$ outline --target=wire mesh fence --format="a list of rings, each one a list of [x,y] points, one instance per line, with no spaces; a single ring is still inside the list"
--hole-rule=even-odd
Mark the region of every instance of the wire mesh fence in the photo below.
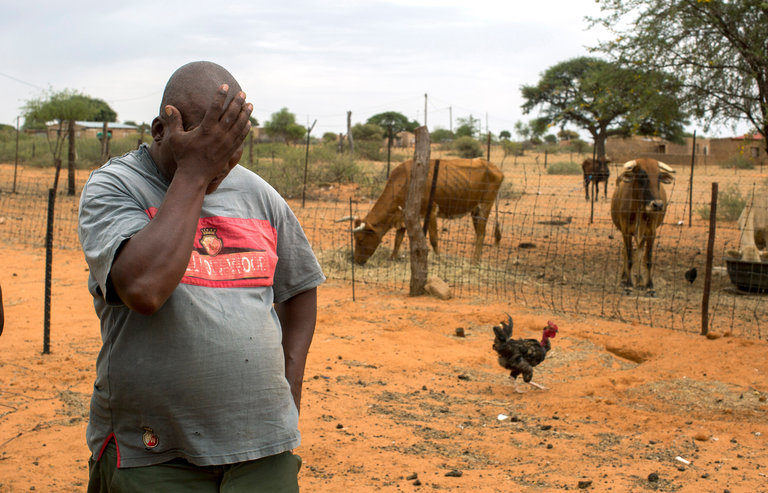
[[[710,332],[768,339],[768,295],[740,291],[729,281],[724,258],[740,247],[736,218],[747,196],[767,179],[760,169],[724,169],[711,164],[695,168],[692,181],[689,166],[675,166],[676,182],[666,186],[669,207],[663,224],[658,230],[653,255],[653,279],[656,296],[649,296],[639,288],[628,294],[619,286],[622,264],[622,239],[610,218],[610,200],[620,168],[612,164],[607,200],[601,191],[595,201],[586,201],[582,175],[549,174],[543,156],[531,155],[518,159],[492,158],[505,174],[501,192],[489,219],[480,263],[471,263],[476,234],[469,216],[455,219],[438,219],[439,255],[429,254],[429,274],[447,281],[454,296],[479,301],[490,298],[558,314],[645,324],[696,333],[702,329],[702,311],[712,182],[718,182],[721,196],[714,247],[711,289],[707,313]],[[353,185],[310,184],[303,207],[301,200],[289,199],[328,278],[359,285],[376,285],[406,292],[410,281],[409,247],[407,236],[398,256],[392,260],[394,229],[388,231],[365,266],[353,264],[350,221],[335,221],[350,214],[363,218],[378,198],[366,195]],[[47,191],[52,181],[52,171],[37,169],[17,170],[16,192],[12,194],[13,166],[0,166],[0,239],[7,244],[43,246],[45,238]],[[79,248],[76,231],[79,194],[88,172],[77,170],[76,196],[57,194],[54,248]],[[492,232],[496,223],[502,231],[501,240],[495,244]],[[693,268],[699,275],[690,282]]]

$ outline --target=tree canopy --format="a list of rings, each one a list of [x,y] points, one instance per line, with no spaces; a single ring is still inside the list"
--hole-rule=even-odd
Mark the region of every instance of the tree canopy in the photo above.
[[[657,135],[678,143],[682,139],[686,116],[678,103],[680,84],[676,79],[664,73],[623,67],[618,64],[591,57],[579,57],[556,64],[545,71],[537,85],[522,87],[522,95],[525,101],[522,107],[526,113],[540,107],[540,116],[530,123],[531,132],[540,131],[548,126],[560,126],[569,123],[589,131],[594,140],[598,156],[605,157],[605,142],[607,137],[615,135],[628,136],[633,134],[646,135]]]
[[[765,137],[768,132],[768,3],[764,0],[604,0],[599,3],[604,16],[592,19],[593,25],[602,25],[614,35],[611,40],[600,44],[597,48],[620,63],[673,74],[683,81],[682,91],[686,108],[708,128],[711,122],[731,123],[744,120],[752,125]]]
[[[303,138],[306,132],[306,128],[296,122],[296,118],[294,114],[289,112],[288,109],[284,107],[277,112],[273,113],[270,120],[264,123],[264,128],[267,134],[271,137],[281,139],[288,144]]]
[[[360,124],[358,123],[353,126],[351,130],[353,137],[355,141],[376,141],[378,144],[384,138],[385,132],[381,126],[372,123]]]
[[[366,122],[366,124],[373,124],[387,130],[391,124],[393,134],[396,134],[402,131],[407,131],[412,132],[421,125],[415,121],[408,121],[407,117],[397,112],[390,111],[371,116]]]
[[[78,120],[115,122],[118,114],[103,100],[89,97],[69,88],[58,92],[51,91],[46,97],[29,100],[23,108],[24,124],[24,129],[37,128],[45,128],[48,121],[73,121]]]

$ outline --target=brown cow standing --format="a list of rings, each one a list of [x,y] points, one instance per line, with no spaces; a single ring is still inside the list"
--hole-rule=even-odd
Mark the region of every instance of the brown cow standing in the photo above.
[[[600,182],[604,182],[604,196],[607,201],[607,189],[610,172],[608,164],[609,162],[607,158],[603,157],[596,160],[589,158],[583,161],[582,166],[586,201],[590,201],[589,190],[590,183],[593,183],[596,191],[595,196],[597,197]]]
[[[470,213],[476,235],[472,262],[476,264],[481,256],[487,221],[503,179],[503,174],[495,165],[483,159],[440,159],[437,184],[434,196],[434,205],[430,217],[428,229],[430,242],[435,253],[438,253],[438,238],[436,217],[455,218]],[[380,197],[363,220],[356,219],[354,231],[354,262],[363,265],[375,251],[385,234],[393,227],[397,228],[392,258],[396,257],[406,230],[404,222],[404,211],[413,160],[408,160],[394,168]],[[420,213],[421,217],[425,217],[435,166],[435,160],[430,160],[429,170]],[[496,241],[500,240],[500,234],[496,225]]]
[[[611,216],[614,224],[622,234],[624,246],[623,253],[623,267],[621,283],[629,293],[632,287],[633,237],[637,237],[638,252],[642,250],[645,269],[645,287],[649,296],[655,295],[651,276],[652,258],[652,250],[656,235],[656,229],[662,224],[666,211],[667,199],[666,192],[660,183],[672,183],[674,170],[667,165],[653,159],[641,158],[625,163],[621,174],[617,179],[611,206]]]

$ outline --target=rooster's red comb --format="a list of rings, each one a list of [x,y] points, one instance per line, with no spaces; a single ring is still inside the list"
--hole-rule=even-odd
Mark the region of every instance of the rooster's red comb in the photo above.
[[[547,323],[548,327],[553,329],[557,331],[558,330],[559,330],[556,324],[555,325],[552,321],[548,321]]]

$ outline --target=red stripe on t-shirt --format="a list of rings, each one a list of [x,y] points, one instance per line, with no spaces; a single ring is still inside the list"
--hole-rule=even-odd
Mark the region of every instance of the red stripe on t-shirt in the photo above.
[[[277,233],[268,220],[217,216],[199,218],[194,247],[185,274],[181,281],[186,284],[211,287],[244,287],[271,286],[278,258],[276,252]],[[156,214],[157,209],[152,207],[146,211],[151,220]],[[208,236],[206,242],[200,242],[204,236]]]

